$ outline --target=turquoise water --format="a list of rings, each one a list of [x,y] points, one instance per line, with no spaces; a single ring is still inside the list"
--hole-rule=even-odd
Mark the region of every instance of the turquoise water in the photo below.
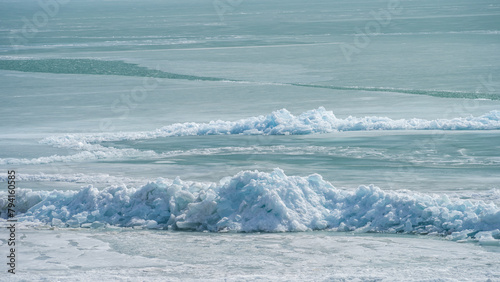
[[[455,249],[456,259],[469,252],[468,262],[485,255],[492,260],[498,259],[498,241],[500,193],[500,138],[498,114],[500,102],[500,4],[496,1],[217,1],[70,1],[0,1],[0,133],[0,169],[17,171],[20,189],[32,189],[42,200],[53,191],[68,191],[91,185],[101,191],[115,186],[140,190],[149,182],[162,178],[160,186],[179,177],[185,190],[189,182],[216,186],[243,171],[255,170],[272,175],[274,168],[281,168],[287,176],[305,177],[316,173],[340,191],[353,192],[361,185],[374,185],[396,198],[448,197],[450,213],[465,200],[489,206],[493,218],[482,227],[439,229],[439,237],[413,235],[422,233],[418,222],[398,236],[390,224],[374,231],[389,232],[387,249],[369,229],[355,228],[361,238],[348,233],[267,234],[237,237],[237,242],[216,254],[227,265],[224,255],[246,244],[256,248],[264,242],[307,236],[295,249],[286,244],[269,243],[284,255],[274,272],[259,264],[246,268],[244,259],[234,260],[244,269],[242,279],[276,278],[291,268],[295,251],[312,264],[321,258],[321,247],[311,247],[310,252],[296,251],[311,242],[326,244],[347,240],[360,249],[372,238],[378,251],[387,255],[394,246],[400,250],[391,261],[373,265],[363,259],[360,268],[372,268],[374,275],[358,273],[358,267],[348,267],[331,278],[367,279],[408,277],[413,265],[405,268],[401,277],[382,270],[422,244],[431,249],[442,243]],[[163,232],[182,245],[182,233],[162,229],[184,230],[182,220],[176,225],[146,223],[127,226],[110,226],[90,231],[84,229],[97,221],[110,222],[109,218],[87,218],[76,226],[70,217],[40,215],[43,202],[31,210],[44,227],[57,226],[68,240],[89,240],[119,257],[132,256],[122,244],[136,247],[136,233],[127,233],[130,226],[146,229],[139,235],[152,242]],[[36,263],[24,260],[25,274],[66,278],[44,258]],[[145,250],[141,261],[143,269],[172,262],[172,258],[156,253],[154,244],[143,243]],[[239,134],[224,131],[223,126],[242,119],[249,121],[267,116],[267,121]],[[36,245],[37,236],[57,236],[49,232],[38,235],[33,218],[25,217],[29,245],[43,253],[43,247]],[[484,262],[465,279],[500,277],[498,270]],[[362,121],[350,123],[350,130],[328,130],[329,126],[365,116],[371,122],[380,122],[376,128],[366,127]],[[422,279],[433,279],[433,259],[419,259],[417,250],[411,260],[425,270]],[[300,114],[324,108],[339,119],[324,125],[325,115],[300,119]],[[170,264],[172,278],[208,278],[204,273],[183,274],[186,269]],[[427,128],[389,128],[401,119],[416,124],[431,123]],[[309,229],[343,230],[325,217],[326,228],[304,222]],[[458,279],[452,270],[439,272],[438,279]],[[122,243],[105,237],[115,232],[127,234]],[[193,265],[202,265],[210,273],[222,273],[200,259]],[[363,252],[350,253],[349,265],[354,265]],[[187,134],[188,128],[207,127],[205,133]],[[187,240],[204,242],[205,235],[186,235]],[[328,273],[335,267],[322,262],[319,273]],[[301,210],[282,198],[290,213]],[[490,238],[475,236],[476,232],[493,232]],[[187,257],[195,256],[196,248],[189,244]],[[157,134],[178,127],[180,134]],[[469,236],[450,235],[471,228]],[[313,267],[303,269],[314,281]],[[452,240],[471,241],[465,248]],[[258,269],[267,269],[269,275],[257,276]],[[89,258],[81,263],[83,271],[91,264]],[[165,273],[154,270],[149,277],[160,277]],[[428,223],[437,226],[449,219],[440,214],[441,223]],[[348,252],[350,247],[342,245],[337,252]],[[314,193],[327,197],[311,183]],[[215,238],[233,240],[217,232]],[[285,108],[294,118],[277,111]],[[263,226],[260,231],[281,231]],[[54,202],[57,210],[66,205]],[[395,220],[404,225],[407,217]],[[291,274],[281,279],[298,279]],[[187,217],[197,212],[185,210]],[[114,264],[102,269],[118,269]],[[118,275],[128,275],[122,267]],[[66,256],[52,251],[51,256]],[[67,223],[74,231],[63,229]],[[30,253],[28,245],[21,252]],[[130,196],[133,190],[122,190]],[[198,192],[188,191],[196,198]]]

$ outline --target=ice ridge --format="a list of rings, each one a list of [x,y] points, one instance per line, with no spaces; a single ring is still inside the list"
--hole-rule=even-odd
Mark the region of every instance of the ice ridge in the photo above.
[[[477,201],[451,199],[446,195],[434,195],[404,191],[386,191],[374,186],[361,186],[354,190],[338,189],[317,174],[304,177],[287,175],[280,168],[271,172],[243,171],[232,177],[227,177],[216,183],[187,182],[178,178],[174,180],[159,179],[138,189],[115,186],[99,190],[91,185],[78,191],[32,191],[28,189],[19,189],[17,197],[18,220],[64,227],[94,227],[113,226],[202,231],[263,232],[277,232],[322,230],[424,234],[430,233],[449,236],[456,240],[472,237],[491,238],[500,243],[500,208],[494,204]],[[0,210],[3,218],[6,214],[7,200],[0,200]]]

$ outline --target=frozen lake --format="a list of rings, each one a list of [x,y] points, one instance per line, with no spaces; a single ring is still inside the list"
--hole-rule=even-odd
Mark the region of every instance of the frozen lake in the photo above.
[[[16,171],[17,280],[275,280],[499,280],[500,223],[500,4],[495,1],[282,1],[158,1],[97,1],[21,2],[0,0],[0,121],[0,224],[8,226],[8,170]],[[6,260],[8,232],[0,234],[0,254]]]

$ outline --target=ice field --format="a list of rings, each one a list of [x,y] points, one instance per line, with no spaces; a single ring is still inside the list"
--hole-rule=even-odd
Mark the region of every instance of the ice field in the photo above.
[[[3,262],[1,281],[129,281],[243,280],[500,281],[500,134],[500,4],[495,1],[326,1],[202,0],[91,1],[87,0],[24,2],[0,0],[0,171],[0,225],[8,227],[8,171],[16,171],[16,276],[8,273]],[[9,232],[0,232],[0,256],[7,262]]]

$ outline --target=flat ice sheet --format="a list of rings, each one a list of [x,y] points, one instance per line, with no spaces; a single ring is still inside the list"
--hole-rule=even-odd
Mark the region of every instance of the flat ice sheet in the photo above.
[[[467,243],[462,244],[428,236],[382,235],[328,232],[279,233],[269,234],[199,233],[134,230],[130,229],[104,230],[43,229],[39,230],[24,229],[19,231],[20,237],[18,273],[13,281],[58,280],[87,281],[134,280],[160,281],[211,280],[215,281],[268,280],[284,281],[289,280],[317,281],[340,280],[399,280],[480,281],[500,279],[500,271],[497,266],[500,256],[500,248]]]

